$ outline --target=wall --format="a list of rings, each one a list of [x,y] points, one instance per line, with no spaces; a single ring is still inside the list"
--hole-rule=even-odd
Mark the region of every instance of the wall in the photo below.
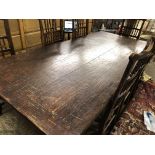
[[[19,27],[18,20],[14,19],[10,19],[9,21],[11,34],[12,36],[12,38],[15,50],[21,50],[22,48],[22,44],[20,36],[20,32]],[[3,26],[3,21],[0,20],[0,34],[3,35],[5,34],[4,25]]]
[[[26,46],[27,48],[35,46],[41,44],[40,33],[40,29],[38,20],[34,19],[33,20],[31,19],[24,19],[23,21],[22,19],[24,29],[25,41]]]

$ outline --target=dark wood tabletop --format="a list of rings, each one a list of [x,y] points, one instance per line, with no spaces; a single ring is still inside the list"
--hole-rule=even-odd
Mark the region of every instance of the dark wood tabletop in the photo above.
[[[105,32],[96,32],[88,35],[88,37],[56,43],[47,47],[42,47],[29,50],[25,53],[0,60],[0,96],[26,117],[46,134],[80,134],[89,127],[89,126],[96,117],[107,104],[110,97],[115,91],[127,65],[129,56],[133,52],[141,52],[146,45],[146,41],[138,41],[113,34]]]

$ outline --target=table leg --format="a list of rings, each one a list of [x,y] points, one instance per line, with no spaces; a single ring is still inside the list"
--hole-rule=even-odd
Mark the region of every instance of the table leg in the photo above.
[[[70,40],[70,33],[68,33],[68,40]]]
[[[4,105],[4,101],[0,99],[0,115],[2,115],[2,106]]]

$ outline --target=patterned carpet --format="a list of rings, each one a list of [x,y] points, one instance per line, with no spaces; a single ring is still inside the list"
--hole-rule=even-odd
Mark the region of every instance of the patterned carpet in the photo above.
[[[39,135],[43,134],[40,130],[36,128],[33,124],[18,112],[12,107],[9,104],[5,103],[3,107],[3,113],[0,117],[0,135]]]
[[[129,105],[119,120],[114,127],[112,132],[110,133],[113,135],[154,135],[155,133],[152,132],[147,130],[145,125],[144,122],[144,117],[143,115],[144,111],[149,111],[155,114],[155,84],[151,82],[141,82],[133,98],[129,104]]]

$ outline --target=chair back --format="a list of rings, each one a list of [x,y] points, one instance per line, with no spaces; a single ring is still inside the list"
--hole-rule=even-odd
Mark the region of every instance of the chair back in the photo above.
[[[76,27],[73,32],[72,37],[73,39],[86,36],[87,34],[88,36],[88,21],[90,20],[86,19],[78,19],[74,20],[74,24],[75,23],[78,25],[74,27]]]
[[[56,42],[64,40],[63,39],[63,28],[62,24],[63,24],[62,20],[59,20],[59,27],[57,24],[56,19],[39,19],[40,30],[41,32],[41,37],[42,45],[44,46],[49,45]]]
[[[149,62],[155,53],[154,54],[155,49],[155,45],[153,41],[152,41],[149,47],[147,47],[144,51],[139,54],[134,54],[136,53],[131,54],[129,58],[129,62],[126,68],[118,87],[116,91],[110,100],[106,112],[107,110],[107,112],[104,117],[103,126],[103,134],[107,134],[110,133],[111,130],[122,113],[131,99],[137,88],[144,71],[145,67]]]
[[[120,29],[120,30],[119,34],[124,36],[136,39],[139,39],[143,26],[146,20],[142,19],[137,20],[135,19],[130,19],[126,20],[123,20],[122,25]]]

